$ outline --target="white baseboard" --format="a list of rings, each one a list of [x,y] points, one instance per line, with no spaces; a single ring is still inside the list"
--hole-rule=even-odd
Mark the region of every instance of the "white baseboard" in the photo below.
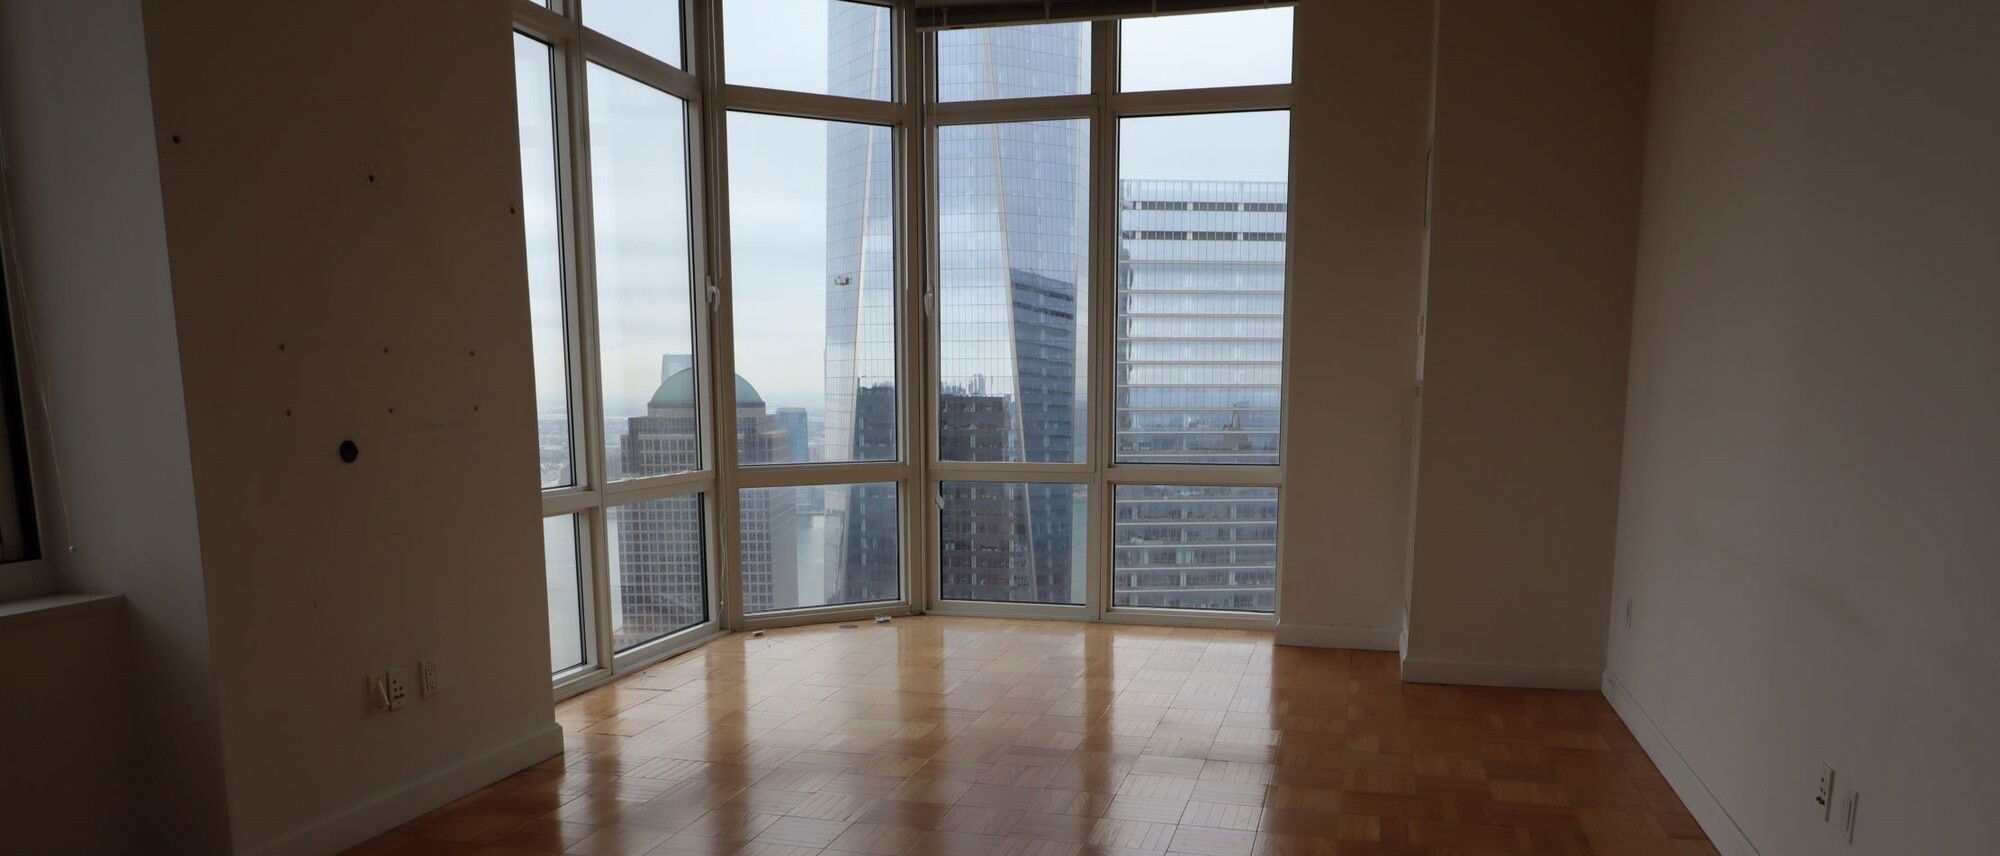
[[[1410,656],[1406,655],[1402,662],[1402,681],[1421,683],[1574,690],[1594,690],[1601,686],[1602,669],[1598,667],[1456,660]]]
[[[1722,856],[1762,856],[1756,848],[1702,780],[1653,720],[1650,715],[1610,672],[1605,670],[1601,687],[1603,693],[1645,751]]]
[[[1401,629],[1338,625],[1292,624],[1280,622],[1275,629],[1275,642],[1281,645],[1385,651],[1395,651],[1399,649]]]
[[[553,722],[478,756],[386,792],[322,820],[244,851],[251,856],[277,856],[331,854],[356,844],[505,777],[563,752],[563,735],[561,727]]]

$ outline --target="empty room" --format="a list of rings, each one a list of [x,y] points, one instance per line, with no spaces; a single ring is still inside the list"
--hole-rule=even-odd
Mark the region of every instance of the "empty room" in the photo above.
[[[0,854],[78,856],[1994,856],[2000,846],[2000,479],[2000,1],[1961,0],[0,0],[0,792]]]

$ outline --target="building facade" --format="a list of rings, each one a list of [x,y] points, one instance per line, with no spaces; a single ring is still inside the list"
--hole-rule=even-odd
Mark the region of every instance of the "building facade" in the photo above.
[[[707,620],[705,509],[699,496],[686,496],[615,506],[610,513],[613,635],[616,648],[623,649]],[[621,471],[633,479],[697,469],[701,452],[695,376],[689,361],[671,355],[662,359],[663,377],[643,416],[629,417],[619,447]],[[791,488],[767,492],[747,491],[739,510],[743,604],[749,612],[797,601],[796,516]],[[745,462],[762,463],[780,459],[792,446],[791,434],[777,416],[771,415],[757,390],[740,376],[735,381],[738,450]]]

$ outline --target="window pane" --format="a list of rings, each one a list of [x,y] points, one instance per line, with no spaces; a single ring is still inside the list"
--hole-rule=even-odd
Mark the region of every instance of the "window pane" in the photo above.
[[[1114,529],[1113,606],[1156,607],[1273,612],[1275,607],[1277,489],[1272,487],[1206,487],[1121,485],[1115,491]]]
[[[939,102],[1085,94],[1091,91],[1089,23],[1058,23],[1021,26],[944,30],[937,34],[936,72]]]
[[[1087,460],[1088,151],[1090,143],[1087,119],[944,126],[937,133],[937,178],[940,459],[957,461],[1082,462]]]
[[[1286,252],[1288,116],[1284,111],[1125,119],[1121,123],[1119,205],[1121,238],[1116,328],[1116,456],[1122,462],[1222,464],[1277,464]]]
[[[1082,604],[1085,599],[1087,541],[1087,486],[1074,484],[947,481],[940,483],[941,593],[943,599],[1029,603]]]
[[[540,484],[544,489],[574,484],[571,417],[569,409],[564,297],[552,88],[552,51],[543,43],[516,33],[514,47],[522,170],[522,215],[524,223],[540,448]]]
[[[893,95],[893,35],[890,10],[884,6],[838,0],[724,0],[724,77],[733,84],[888,101]]]
[[[1120,89],[1130,91],[1290,83],[1292,79],[1293,13],[1289,7],[1271,9],[1127,19],[1120,23]]]
[[[741,570],[744,612],[753,613],[814,606],[900,599],[899,523],[895,483],[855,484],[747,489],[740,491]]]
[[[897,457],[895,212],[892,135],[887,127],[733,112],[728,117],[732,281],[740,464],[893,460]]]
[[[583,632],[581,586],[579,575],[578,544],[575,514],[544,518],[543,529],[552,672],[560,672],[584,663],[586,647]]]
[[[682,65],[681,5],[673,0],[589,0],[583,6],[585,25],[643,52],[674,66]]]
[[[592,158],[591,179],[607,473],[612,480],[690,471],[701,466],[689,243],[684,104],[679,99],[593,64],[587,71]]]
[[[705,549],[702,495],[698,494],[613,507],[608,514],[609,572],[612,602],[614,648],[621,651],[707,620]]]

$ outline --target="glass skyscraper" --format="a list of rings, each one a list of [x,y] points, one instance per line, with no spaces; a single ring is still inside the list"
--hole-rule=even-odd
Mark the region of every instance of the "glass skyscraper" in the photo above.
[[[1079,119],[944,126],[936,131],[940,457],[946,461],[1063,463],[1087,461],[1088,425],[1089,129]],[[1275,464],[1283,313],[1286,184],[1150,179],[1118,183],[1113,453],[1127,463]],[[890,135],[870,126],[827,122],[825,407],[818,452],[805,454],[807,414],[794,408],[770,414],[749,381],[737,378],[739,460],[746,464],[812,460],[886,460],[897,455],[895,156]],[[1113,496],[1114,605],[1269,611],[1274,605],[1276,489],[1126,485]],[[745,490],[740,503],[744,610],[888,599],[898,595],[897,500],[893,486],[872,484]],[[940,483],[941,593],[946,599],[1052,603],[1083,603],[1088,525],[1086,489],[1067,483],[951,480]],[[702,620],[700,506],[692,499],[627,506],[614,515],[621,646]],[[948,32],[940,35],[938,92],[945,100],[1063,94],[1087,90],[1088,27],[1054,24]],[[684,471],[697,453],[692,371],[670,356],[646,416],[628,419],[615,465],[628,476]],[[829,90],[834,94],[881,99],[890,91],[889,38],[876,11],[833,2],[830,13]],[[799,563],[823,565],[823,592],[800,591]]]
[[[942,126],[934,137],[938,253],[939,455],[945,461],[1056,463],[1087,461],[1088,425],[1089,126],[1081,119]],[[1119,183],[1114,454],[1131,463],[1276,464],[1283,304],[1286,184],[1155,179]],[[1271,488],[1127,487],[1114,497],[1114,605],[1269,611],[1274,607],[1276,490]],[[1084,490],[1070,484],[947,480],[940,485],[941,595],[948,599],[1057,603],[1083,602],[1088,523]],[[1088,92],[1089,25],[1050,24],[940,32],[936,91],[943,102]],[[880,42],[864,28],[840,23],[851,12],[834,3],[830,70],[852,75],[841,94],[881,96],[881,75]],[[854,132],[836,127],[828,140],[834,187],[865,186],[855,172],[891,169]],[[849,206],[829,206],[829,245],[864,243],[878,225]],[[836,377],[829,362],[828,393],[865,387],[858,377]],[[829,342],[850,323],[829,298]]]

